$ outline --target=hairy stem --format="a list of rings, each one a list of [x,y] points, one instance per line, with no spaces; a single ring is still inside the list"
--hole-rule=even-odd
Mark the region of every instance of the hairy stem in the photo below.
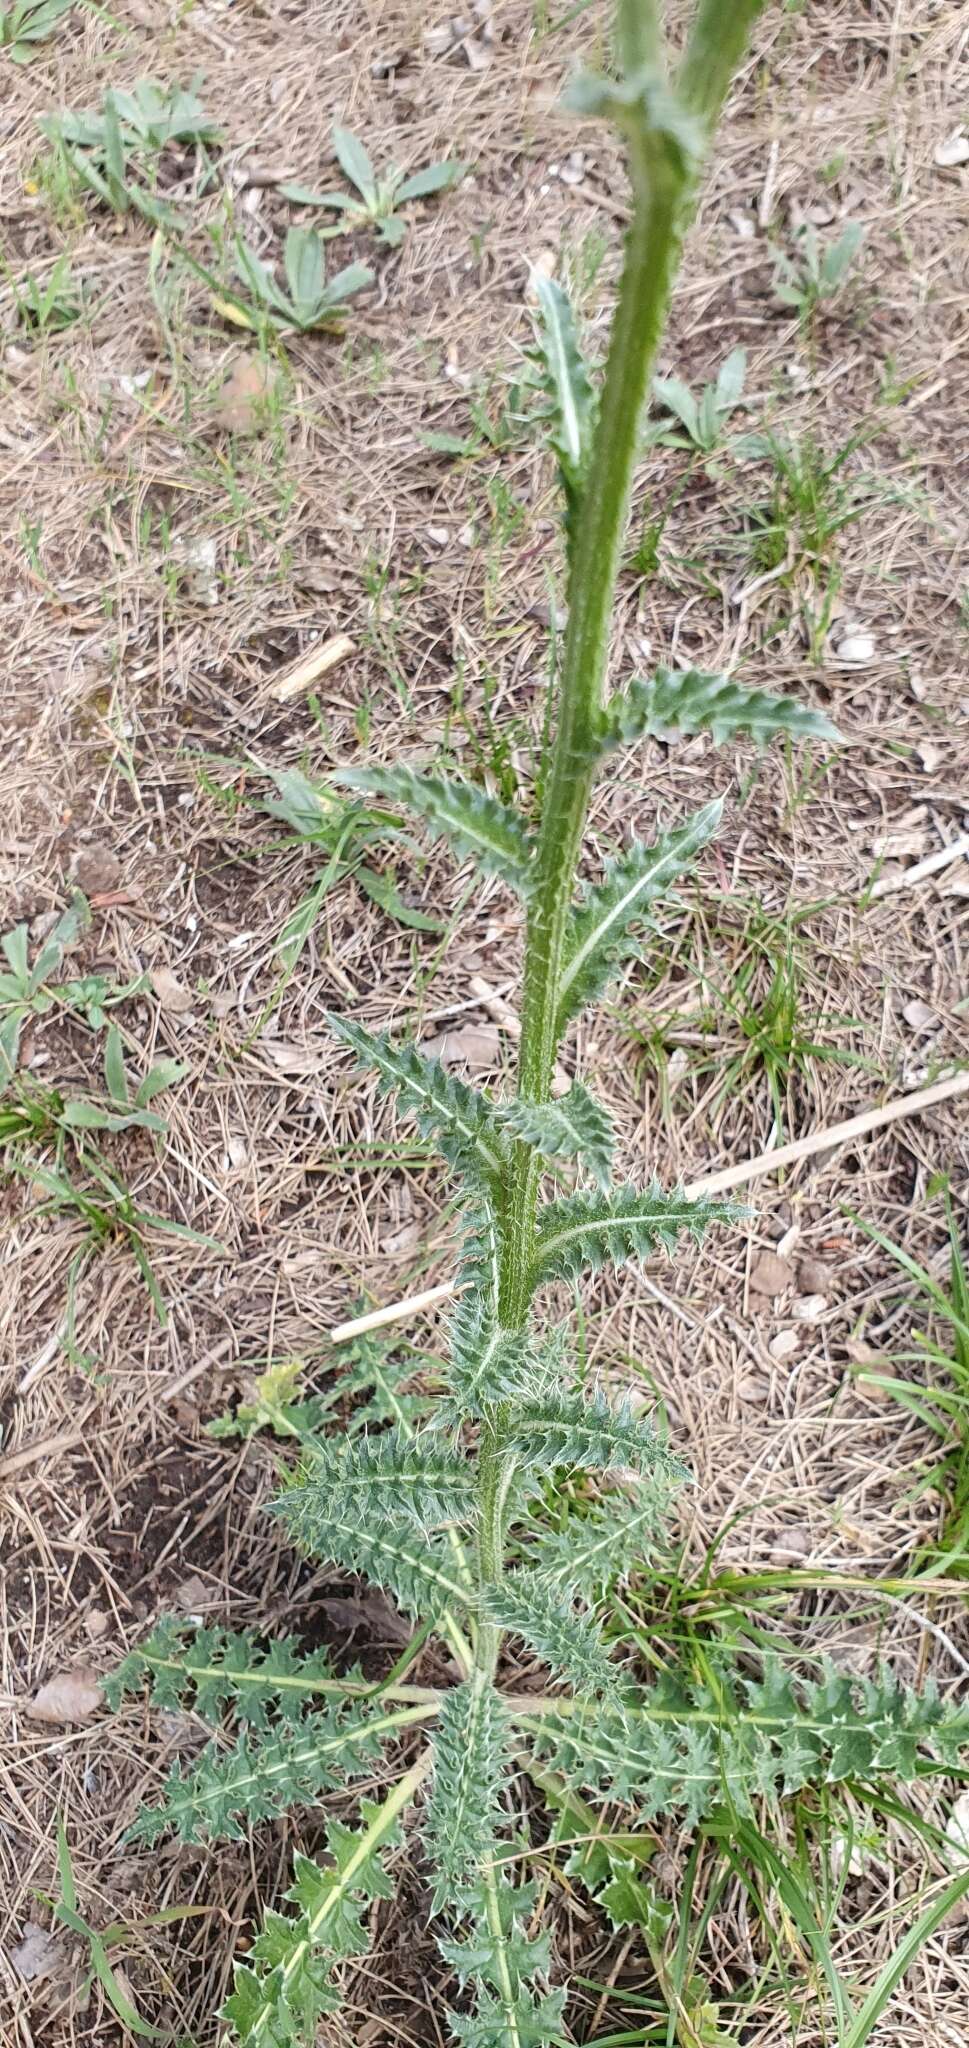
[[[626,82],[613,109],[627,138],[634,204],[591,457],[571,551],[568,622],[527,921],[518,1086],[523,1099],[541,1104],[549,1099],[559,1038],[560,989],[570,907],[596,767],[596,729],[608,667],[610,627],[637,454],[642,410],[696,193],[703,142],[712,129],[751,25],[765,0],[740,0],[725,10],[719,0],[701,0],[680,75],[682,105],[673,121],[665,88],[657,0],[619,0],[619,54]],[[503,1223],[499,1294],[500,1322],[512,1333],[524,1333],[533,1287],[533,1243],[541,1163],[530,1147],[515,1147]],[[483,1586],[498,1582],[503,1566],[509,1458],[504,1446],[507,1418],[500,1408],[482,1434],[480,1457],[479,1577]],[[500,1632],[487,1622],[479,1624],[474,1668],[492,1675],[500,1647]]]

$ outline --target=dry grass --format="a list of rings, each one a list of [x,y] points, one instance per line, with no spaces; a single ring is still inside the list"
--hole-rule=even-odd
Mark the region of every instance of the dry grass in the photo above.
[[[420,756],[445,742],[474,759],[456,704],[480,731],[485,707],[525,764],[543,699],[546,580],[556,564],[549,473],[533,444],[454,468],[421,445],[420,429],[467,430],[468,387],[518,367],[528,338],[524,261],[558,249],[580,286],[605,235],[603,268],[582,295],[593,334],[603,332],[625,189],[610,142],[565,128],[550,109],[571,49],[590,44],[598,15],[545,40],[522,0],[498,10],[484,68],[428,52],[417,6],[169,8],[138,0],[121,30],[81,7],[36,63],[4,78],[4,262],[46,277],[62,248],[91,292],[91,314],[65,333],[28,341],[4,289],[3,415],[4,925],[58,908],[76,871],[97,906],[79,959],[122,978],[167,968],[193,999],[182,1011],[140,996],[124,1016],[144,1055],[185,1060],[189,1078],[166,1099],[170,1138],[108,1141],[139,1206],[219,1239],[225,1254],[150,1232],[150,1255],[170,1316],[162,1331],[122,1244],[106,1247],[82,1276],[76,1312],[98,1379],[73,1371],[56,1347],[78,1230],[14,1178],[3,1201],[3,1707],[0,1948],[11,2044],[113,2044],[120,2030],[101,2003],[26,1987],[10,1959],[37,1890],[53,1887],[55,1814],[66,1814],[85,1908],[96,1923],[195,1902],[200,1917],[136,1935],[125,1969],[146,2014],[208,2043],[234,1937],[285,1875],[294,1829],[280,1824],[247,1849],[132,1856],[121,1834],[192,1730],[134,1708],[69,1729],[33,1725],[23,1707],[43,1681],[77,1663],[108,1669],[157,1612],[174,1607],[345,1640],[347,1620],[377,1654],[382,1623],[321,1571],[309,1578],[258,1511],[272,1483],[267,1457],[207,1439],[202,1427],[270,1356],[327,1368],[325,1333],[363,1290],[378,1301],[447,1272],[450,1236],[437,1169],[366,1159],[364,1144],[394,1129],[335,1053],[323,1016],[331,1005],[424,1030],[501,1022],[518,963],[518,919],[497,886],[473,898],[442,858],[399,876],[414,901],[449,921],[446,942],[405,933],[348,882],[337,891],[279,1003],[275,941],[316,867],[252,808],[260,764],[325,769],[360,752]],[[894,833],[903,865],[965,830],[969,759],[965,604],[966,178],[932,161],[967,104],[969,30],[955,0],[833,0],[825,8],[773,9],[719,145],[663,365],[699,384],[743,341],[753,416],[834,451],[864,422],[872,433],[849,463],[867,495],[828,563],[759,587],[741,529],[766,475],[749,464],[719,486],[697,472],[664,530],[659,579],[626,579],[616,634],[616,673],[669,652],[830,706],[852,744],[806,791],[803,766],[694,742],[625,759],[596,809],[597,840],[726,790],[728,822],[654,986],[635,975],[608,1015],[580,1026],[576,1058],[616,1110],[627,1168],[689,1178],[769,1142],[773,1109],[759,1070],[722,1096],[725,1066],[745,1041],[726,1000],[757,937],[761,1000],[791,911],[812,908],[797,932],[803,1033],[866,1061],[799,1063],[785,1106],[790,1131],[814,1129],[968,1054],[966,864],[865,907],[877,839]],[[898,1341],[898,1277],[845,1213],[855,1210],[924,1256],[942,1245],[926,1189],[941,1170],[966,1194],[964,1106],[956,1103],[761,1188],[749,1239],[720,1240],[674,1283],[676,1314],[631,1279],[598,1287],[590,1340],[602,1365],[657,1383],[697,1473],[689,1560],[723,1530],[722,1562],[899,1577],[938,1522],[938,1502],[909,1485],[928,1440],[916,1420],[857,1392],[845,1346],[861,1324],[875,1349]],[[82,205],[73,217],[36,188],[37,114],[151,72],[185,79],[197,65],[228,138],[221,160],[256,246],[270,253],[290,212],[272,187],[242,185],[253,162],[323,185],[334,116],[409,166],[450,151],[475,161],[474,181],[422,210],[341,339],[297,339],[277,361],[264,431],[232,442],[213,423],[212,403],[240,349],[192,278],[170,269],[165,286],[173,356],[146,285],[149,229]],[[860,1603],[792,1597],[791,1639],[964,1685],[964,1619],[953,1597]],[[446,1996],[416,1877],[385,1922],[334,2041],[437,2042]],[[859,279],[808,337],[771,297],[771,246],[812,206],[866,225]],[[968,1987],[962,1929],[946,1926],[920,1956],[879,2039],[957,2048]],[[905,1925],[915,1866],[902,1842],[853,1888],[838,1962],[866,1983]],[[280,710],[268,685],[312,640],[341,630],[358,651],[323,687],[321,728],[303,702]],[[812,660],[803,623],[836,568],[836,606],[875,635],[876,658],[859,670]],[[637,1989],[644,1972],[576,1902],[559,1907],[562,1962]],[[91,1039],[56,1020],[27,1036],[28,1071],[40,1082],[91,1089]],[[799,1295],[824,1296],[811,1323],[750,1291],[758,1253],[787,1236]],[[753,1969],[756,1939],[731,1892],[712,1929],[726,1984]],[[179,567],[175,540],[217,542],[217,601],[207,605]],[[574,2007],[576,2038],[637,2022],[590,1993]],[[746,2043],[784,2048],[791,2024],[775,2007],[746,2026]],[[651,1046],[660,1027],[674,1056],[672,1106]],[[193,209],[195,248],[220,209],[216,188]],[[654,505],[684,465],[659,456]],[[795,2038],[802,2048],[822,2039],[809,2004]],[[496,476],[518,509],[503,540]],[[584,152],[576,184],[556,174],[571,148]],[[918,999],[937,1022],[917,1029],[904,1013]],[[778,1360],[769,1345],[796,1330],[797,1350]]]

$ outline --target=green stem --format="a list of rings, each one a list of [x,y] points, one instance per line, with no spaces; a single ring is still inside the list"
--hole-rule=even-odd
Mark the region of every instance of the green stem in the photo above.
[[[656,0],[620,0],[618,45],[628,88],[613,99],[613,110],[627,136],[634,201],[594,440],[570,558],[568,623],[527,919],[518,1084],[521,1097],[540,1104],[549,1099],[560,1035],[560,991],[573,889],[597,764],[597,730],[608,666],[611,622],[639,443],[642,412],[697,189],[703,142],[712,129],[750,25],[765,0],[702,0],[680,74],[682,105],[672,121],[664,82]],[[541,1161],[521,1142],[514,1150],[502,1226],[498,1316],[508,1332],[524,1334],[533,1288],[533,1248]],[[507,1415],[501,1408],[482,1435],[480,1455],[479,1579],[483,1587],[498,1582],[503,1568],[506,1500],[511,1472],[505,1442]],[[474,1669],[493,1674],[501,1633],[486,1623],[479,1625]]]

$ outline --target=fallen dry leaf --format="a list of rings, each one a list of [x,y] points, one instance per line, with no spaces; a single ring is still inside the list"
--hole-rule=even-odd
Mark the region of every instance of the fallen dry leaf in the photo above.
[[[768,1298],[773,1298],[783,1293],[794,1281],[794,1269],[790,1262],[771,1251],[764,1251],[754,1259],[750,1272],[750,1286],[753,1291]]]
[[[469,1024],[456,1030],[448,1031],[425,1045],[424,1051],[428,1057],[440,1059],[446,1067],[465,1063],[471,1070],[492,1071],[501,1063],[501,1036],[493,1024]]]
[[[263,1034],[259,1041],[272,1062],[283,1071],[295,1075],[317,1075],[321,1072],[322,1056],[318,1047],[274,1038]]]
[[[82,849],[75,856],[72,869],[72,878],[89,897],[96,893],[114,891],[122,876],[122,861],[112,848],[102,845],[93,845]]]
[[[845,1343],[845,1353],[852,1364],[882,1379],[891,1379],[896,1377],[895,1367],[891,1359],[878,1352],[863,1339],[848,1339]],[[874,1384],[865,1379],[858,1379],[857,1390],[865,1400],[876,1404],[889,1402],[894,1398],[889,1388]]]
[[[817,1321],[827,1306],[827,1296],[821,1293],[810,1293],[794,1299],[790,1311],[793,1318],[799,1321],[808,1323]]]
[[[48,1680],[24,1709],[28,1718],[45,1723],[78,1723],[91,1718],[103,1704],[104,1696],[95,1674],[86,1667],[77,1667]]]
[[[399,1257],[414,1253],[420,1245],[423,1233],[422,1224],[415,1222],[410,1222],[381,1238],[380,1248],[383,1254],[390,1257]]]
[[[169,968],[161,966],[152,970],[151,979],[153,991],[164,1009],[173,1014],[184,1014],[192,1009],[194,1000],[191,993]]]
[[[840,663],[852,666],[868,664],[875,656],[875,637],[869,632],[860,631],[848,634],[838,642],[833,651],[835,657]]]
[[[797,1262],[797,1285],[799,1293],[803,1295],[822,1294],[829,1295],[834,1279],[833,1269],[825,1263],[806,1255]]]
[[[239,434],[252,434],[259,425],[260,408],[266,397],[268,386],[266,366],[258,356],[244,351],[236,356],[212,409],[213,422],[222,431]]]
[[[58,1940],[55,1935],[34,1922],[28,1920],[21,1941],[9,1950],[10,1959],[18,1973],[26,1982],[31,1983],[51,1973],[60,1961]]]
[[[197,1574],[190,1574],[180,1583],[173,1596],[173,1604],[177,1612],[186,1615],[193,1621],[200,1622],[205,1613],[218,1604],[219,1596],[218,1590],[207,1583]]]

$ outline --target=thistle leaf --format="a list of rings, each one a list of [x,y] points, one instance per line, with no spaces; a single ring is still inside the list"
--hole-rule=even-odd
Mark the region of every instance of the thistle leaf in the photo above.
[[[549,1279],[577,1277],[586,1267],[598,1272],[608,1261],[618,1267],[633,1259],[641,1261],[659,1249],[671,1256],[679,1235],[685,1230],[699,1243],[709,1223],[736,1221],[740,1212],[735,1205],[703,1198],[692,1199],[681,1191],[665,1192],[656,1184],[643,1191],[627,1185],[606,1195],[581,1192],[546,1205],[539,1213],[536,1236],[535,1269],[537,1285]]]
[[[474,1504],[476,1476],[470,1463],[443,1443],[439,1432],[413,1436],[395,1427],[378,1435],[358,1437],[335,1436],[318,1441],[304,1462],[298,1482],[287,1487],[275,1505],[302,1540],[315,1543],[315,1530],[325,1531],[332,1518],[369,1522],[374,1518],[413,1523],[426,1530],[444,1523],[467,1520]]]
[[[423,1839],[435,1876],[432,1912],[459,1903],[461,1886],[475,1878],[483,1866],[492,1862],[502,1817],[501,1788],[506,1769],[506,1719],[500,1698],[490,1681],[478,1674],[446,1694],[438,1720],[434,1751],[434,1774],[424,1818]]]
[[[531,1984],[536,1975],[546,1977],[550,1966],[550,1938],[547,1933],[530,1940],[524,1927],[535,1906],[537,1888],[533,1885],[514,1887],[499,1870],[490,1871],[460,1893],[460,1910],[472,1920],[472,1933],[462,1941],[439,1939],[440,1952],[455,1971],[462,1986],[473,1979],[477,1986],[477,2003],[473,2016],[447,2014],[453,2035],[468,2048],[537,2048],[560,2041],[565,1992],[535,1990]]]
[[[630,936],[631,927],[642,921],[652,905],[666,894],[675,878],[691,865],[695,855],[715,834],[722,812],[722,801],[718,799],[696,811],[684,826],[662,836],[650,846],[635,844],[629,851],[607,863],[604,881],[587,889],[583,898],[572,909],[566,939],[558,1024],[560,1036],[570,1019],[598,997],[614,969],[636,948]]]
[[[776,697],[761,691],[742,688],[728,676],[689,669],[681,671],[659,669],[653,678],[632,680],[624,694],[612,697],[602,714],[598,741],[603,752],[631,743],[645,736],[674,727],[689,735],[708,728],[717,746],[741,733],[762,745],[781,733],[796,739],[813,738],[838,741],[838,730],[825,715],[790,698]]]
[[[559,1603],[565,1595],[576,1595],[593,1604],[609,1586],[648,1564],[655,1554],[663,1523],[671,1507],[676,1482],[672,1475],[656,1473],[638,1487],[633,1496],[620,1492],[610,1493],[600,1511],[581,1518],[574,1516],[560,1529],[544,1529],[528,1554],[531,1572],[544,1581]]]
[[[411,1797],[412,1778],[402,1780],[379,1808],[367,1801],[361,1802],[362,1830],[357,1833],[332,1820],[325,1826],[332,1863],[324,1867],[299,1854],[294,1861],[294,1882],[286,1896],[298,1909],[294,1914],[268,1913],[251,1952],[251,1964],[236,1967],[234,1990],[221,2013],[245,2048],[315,2048],[318,2018],[336,2008],[340,2001],[331,1981],[333,1965],[346,1957],[365,1953],[370,1940],[361,1915],[370,1903],[393,1895],[380,1852],[400,1843],[398,1816]]]
[[[513,1410],[509,1418],[508,1447],[516,1451],[529,1476],[561,1467],[596,1470],[631,1469],[642,1477],[658,1469],[680,1479],[688,1475],[651,1426],[632,1414],[628,1405],[614,1410],[600,1393],[588,1401],[574,1392],[552,1390],[538,1400],[525,1403]]]
[[[228,1632],[216,1627],[194,1627],[181,1618],[164,1617],[142,1644],[128,1654],[116,1671],[101,1682],[109,1703],[116,1710],[125,1694],[141,1689],[146,1676],[150,1682],[153,1705],[169,1711],[189,1707],[209,1724],[218,1725],[228,1705],[241,1725],[265,1730],[270,1726],[270,1707],[280,1722],[296,1723],[321,1692],[342,1690],[324,1649],[301,1653],[295,1639],[281,1636],[262,1647],[252,1632]]]
[[[575,1082],[564,1096],[543,1104],[532,1103],[520,1098],[495,1110],[496,1120],[546,1159],[567,1156],[575,1157],[586,1167],[601,1189],[608,1189],[615,1141],[614,1127],[606,1111],[580,1082]]]
[[[558,460],[559,475],[566,502],[566,529],[570,544],[573,538],[593,434],[596,412],[596,397],[577,339],[573,310],[568,297],[560,285],[534,268],[530,277],[540,310],[539,346],[544,373],[544,385],[552,406],[550,441]]]
[[[467,2016],[449,2012],[448,2017],[452,2033],[463,2048],[545,2048],[545,2044],[561,2042],[565,1992],[558,1989],[535,1996],[525,1988],[510,1996],[480,1993],[474,2015]]]
[[[762,1680],[746,1680],[719,1670],[715,1685],[676,1676],[664,1677],[635,1704],[543,1717],[535,1732],[536,1746],[571,1783],[632,1805],[646,1819],[681,1810],[691,1826],[724,1800],[739,1815],[750,1815],[755,1801],[849,1778],[872,1784],[883,1778],[908,1781],[953,1765],[969,1747],[969,1711],[945,1707],[932,1687],[920,1694],[900,1685],[890,1672],[870,1680],[828,1670],[820,1681],[795,1684],[776,1662],[766,1664]]]
[[[470,1203],[466,1211],[466,1225],[456,1277],[458,1286],[464,1290],[468,1299],[474,1298],[483,1317],[492,1325],[499,1322],[500,1269],[501,1243],[497,1220],[492,1207],[484,1201]]]
[[[447,1163],[492,1190],[500,1180],[510,1156],[507,1138],[495,1123],[493,1106],[483,1095],[447,1072],[438,1061],[426,1058],[413,1044],[394,1045],[385,1033],[373,1034],[348,1018],[329,1013],[328,1022],[335,1035],[353,1048],[361,1064],[376,1069],[382,1094],[396,1093],[402,1109],[414,1115],[422,1136],[434,1138]]]
[[[344,1516],[326,1512],[322,1500],[304,1517],[301,1502],[290,1515],[285,1494],[271,1505],[295,1536],[314,1555],[389,1591],[403,1612],[423,1620],[429,1612],[436,1615],[453,1603],[466,1610],[470,1593],[460,1573],[452,1549],[443,1537],[430,1536],[413,1526],[372,1513],[362,1520],[357,1512]]]
[[[476,1977],[495,1990],[509,1982],[514,1990],[537,1972],[547,1973],[550,1966],[551,1938],[548,1930],[531,1939],[525,1932],[525,1921],[533,1914],[538,1888],[534,1882],[515,1888],[498,1869],[459,1891],[460,1912],[471,1919],[474,1930],[468,1938],[454,1941],[445,1936],[438,1937],[438,1947],[463,1986]]]
[[[510,1333],[500,1325],[475,1293],[470,1291],[457,1303],[451,1318],[448,1382],[458,1413],[470,1417],[478,1417],[522,1391],[527,1381],[523,1366],[523,1341],[520,1333]]]
[[[424,822],[432,839],[443,838],[461,858],[473,858],[483,873],[498,876],[524,897],[529,891],[535,840],[520,814],[472,783],[432,772],[418,772],[403,764],[339,772],[339,781],[413,810]]]
[[[501,1627],[521,1637],[553,1672],[567,1679],[578,1695],[615,1693],[621,1675],[618,1667],[610,1658],[599,1629],[588,1614],[574,1612],[561,1590],[553,1590],[548,1581],[521,1569],[487,1590],[484,1612]]]
[[[398,1350],[399,1336],[392,1332],[389,1338],[379,1332],[368,1332],[341,1348],[336,1362],[331,1369],[333,1381],[324,1400],[328,1411],[339,1402],[351,1401],[353,1406],[345,1424],[351,1434],[392,1422],[406,1432],[435,1406],[431,1394],[408,1390],[418,1370],[418,1362],[406,1348]]]
[[[318,1806],[322,1795],[355,1778],[370,1775],[382,1756],[382,1739],[388,1731],[387,1715],[367,1704],[332,1708],[307,1716],[297,1727],[285,1727],[254,1739],[245,1732],[230,1751],[210,1745],[190,1772],[182,1774],[174,1764],[164,1785],[160,1805],[142,1810],[127,1832],[127,1839],[150,1845],[171,1828],[182,1842],[244,1838],[247,1825],[278,1815],[291,1808]]]

